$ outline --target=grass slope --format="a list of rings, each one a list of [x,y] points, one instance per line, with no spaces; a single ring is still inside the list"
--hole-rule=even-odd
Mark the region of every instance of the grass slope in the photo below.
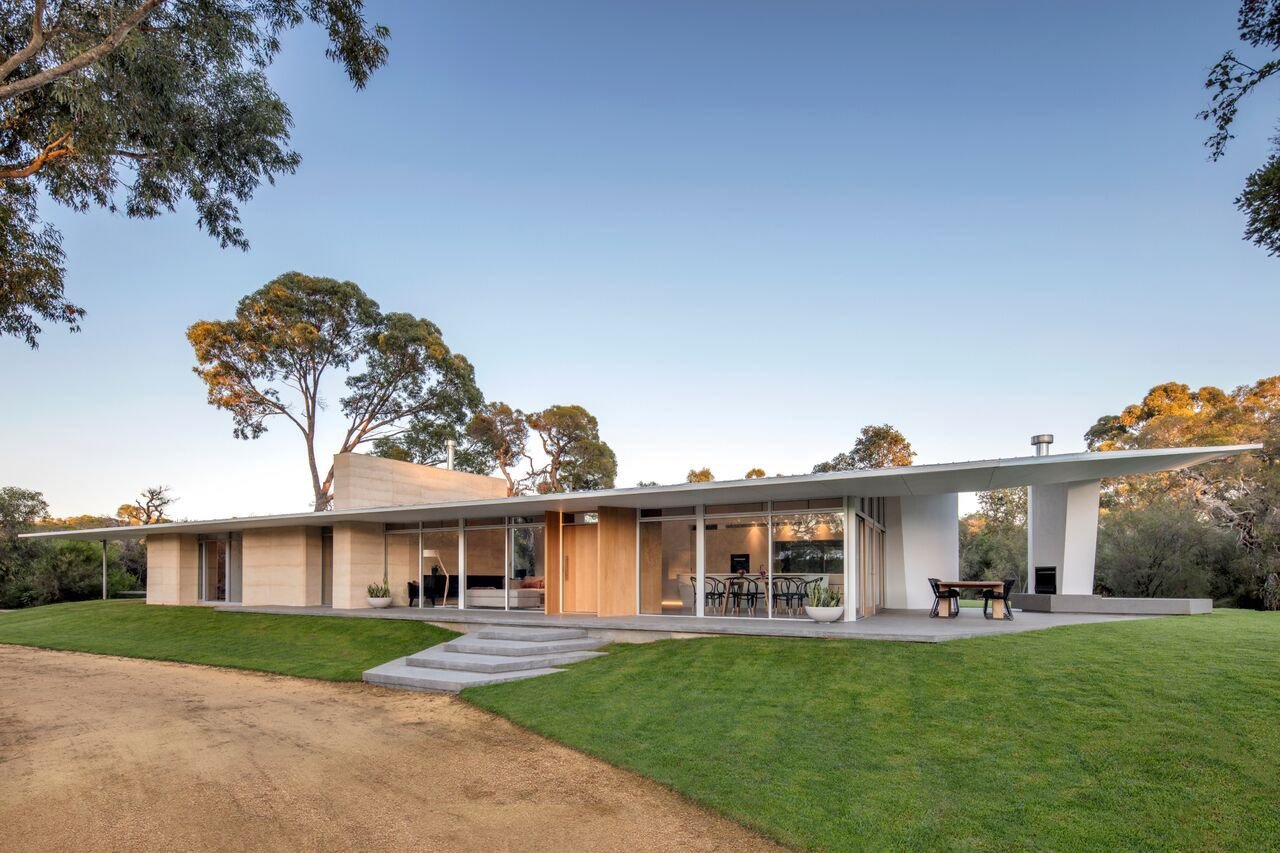
[[[457,636],[452,632],[423,623],[409,621],[221,612],[205,607],[151,607],[140,601],[99,601],[44,606],[0,614],[0,643],[232,667],[328,680],[359,680],[363,670]]]
[[[1280,834],[1280,763],[1275,728],[1280,716],[1280,614],[1220,611],[1212,615],[1057,628],[1048,631],[927,645],[859,641],[717,638],[610,647],[610,654],[551,677],[467,690],[465,698],[548,736],[637,771],[793,845],[826,849],[1010,849],[1273,849]]]

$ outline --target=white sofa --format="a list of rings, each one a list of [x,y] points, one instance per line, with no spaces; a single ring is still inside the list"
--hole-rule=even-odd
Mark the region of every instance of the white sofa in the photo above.
[[[511,608],[530,609],[543,607],[544,590],[533,588],[519,588],[506,591],[499,589],[476,588],[467,591],[465,607],[480,607],[503,608],[506,604],[508,594]]]

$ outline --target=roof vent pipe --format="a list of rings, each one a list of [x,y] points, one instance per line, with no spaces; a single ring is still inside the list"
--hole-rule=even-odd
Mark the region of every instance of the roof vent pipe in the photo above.
[[[454,470],[455,466],[455,457],[456,441],[453,439],[446,439],[445,446],[446,444],[447,460],[446,466],[448,470]]]
[[[1054,441],[1054,436],[1051,434],[1038,434],[1031,437],[1031,443],[1035,448],[1035,453],[1036,457],[1049,455],[1049,447]]]

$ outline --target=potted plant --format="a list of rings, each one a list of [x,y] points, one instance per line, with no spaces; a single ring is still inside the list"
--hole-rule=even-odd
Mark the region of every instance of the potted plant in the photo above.
[[[842,602],[842,592],[830,587],[824,579],[814,586],[805,603],[805,610],[807,615],[816,622],[834,622],[840,618],[844,609]]]
[[[384,583],[374,583],[367,586],[367,602],[370,607],[377,608],[384,608],[389,607],[392,601],[390,587]]]

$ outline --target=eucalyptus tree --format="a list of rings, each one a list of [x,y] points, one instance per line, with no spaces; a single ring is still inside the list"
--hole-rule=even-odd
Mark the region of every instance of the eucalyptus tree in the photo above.
[[[1280,0],[1241,0],[1237,20],[1238,37],[1258,55],[1242,59],[1232,50],[1227,50],[1211,68],[1204,85],[1211,93],[1209,106],[1198,115],[1215,127],[1205,143],[1214,162],[1225,154],[1242,99],[1280,71],[1280,58],[1275,57],[1280,48]],[[1264,163],[1249,175],[1241,192],[1235,199],[1236,206],[1246,217],[1245,238],[1273,255],[1280,255],[1280,136],[1271,138],[1272,152]]]
[[[326,57],[342,66],[354,87],[362,89],[387,57],[388,28],[366,23],[362,0],[15,0],[0,4],[0,335],[15,335],[35,348],[42,323],[64,324],[75,331],[85,311],[64,296],[65,265],[61,234],[39,216],[42,199],[82,212],[98,206],[134,218],[152,218],[190,202],[198,225],[224,247],[247,248],[248,240],[240,225],[239,209],[263,183],[297,170],[301,156],[290,148],[291,111],[265,77],[287,31],[310,21],[327,35]]]
[[[346,394],[338,400],[346,426],[335,452],[351,452],[365,444],[399,435],[414,421],[446,420],[481,403],[470,361],[449,349],[436,323],[405,313],[386,313],[354,283],[289,272],[241,299],[231,320],[198,321],[187,330],[197,363],[194,370],[206,384],[209,404],[232,413],[235,438],[249,440],[262,436],[273,419],[292,423],[303,439],[316,511],[326,509],[332,502],[333,465],[318,455],[317,437],[327,381],[333,372],[344,372]]]
[[[911,465],[916,454],[907,440],[897,429],[888,424],[864,426],[850,451],[840,453],[828,461],[813,466],[813,473],[906,466]]]

